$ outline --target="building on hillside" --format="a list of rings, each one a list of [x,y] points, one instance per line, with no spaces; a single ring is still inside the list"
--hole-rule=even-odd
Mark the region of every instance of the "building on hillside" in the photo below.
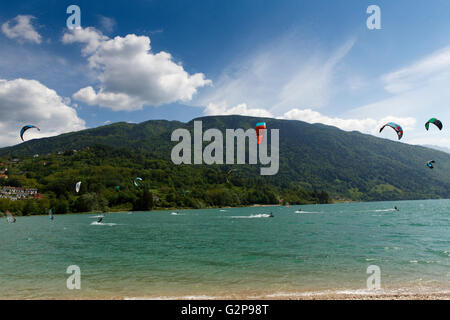
[[[0,198],[5,198],[13,200],[26,199],[32,198],[35,199],[41,199],[42,195],[38,192],[38,189],[34,188],[26,188],[14,187],[6,186],[0,188]]]

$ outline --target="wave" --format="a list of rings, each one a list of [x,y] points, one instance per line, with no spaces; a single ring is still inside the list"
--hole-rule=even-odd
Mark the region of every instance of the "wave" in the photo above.
[[[88,218],[104,218],[104,215],[98,215],[96,216],[91,216]]]
[[[430,226],[429,224],[417,223],[409,223],[409,226],[418,227],[425,227]]]
[[[323,213],[319,211],[320,212],[315,211],[317,212],[303,211],[297,211],[299,210],[295,211],[295,213],[313,213],[311,214],[318,213]]]
[[[392,212],[397,210],[395,209],[391,208],[393,209],[381,209],[373,210],[369,210],[369,212]]]
[[[125,297],[124,300],[212,300],[217,298],[218,297],[203,295],[200,295],[196,296],[162,296],[151,298],[153,297]]]
[[[114,226],[118,224],[114,223],[108,223],[96,222],[97,221],[93,222],[89,225],[94,225],[109,226]]]
[[[249,216],[232,216],[229,218],[268,218],[272,217],[268,214],[253,214]]]
[[[360,297],[362,298],[366,296],[371,299],[376,297],[383,298],[398,298],[399,294],[401,296],[413,298],[416,296],[420,297],[428,295],[446,295],[450,294],[450,290],[442,288],[426,287],[421,286],[420,288],[395,288],[371,290],[367,289],[346,289],[300,292],[280,292],[254,297],[257,298],[269,298],[298,297],[298,298],[302,297],[327,296],[333,298],[338,298],[339,296],[356,297]]]
[[[442,298],[447,299],[450,294],[450,290],[443,288],[427,287],[421,286],[418,288],[395,288],[385,289],[383,288],[374,290],[364,289],[327,289],[320,291],[288,292],[281,292],[254,294],[250,295],[242,294],[221,295],[217,296],[201,295],[179,296],[180,295],[168,296],[144,297],[125,297],[124,300],[208,300],[224,300],[241,296],[241,300],[252,299],[315,299],[319,298],[332,299],[384,299],[419,299]]]

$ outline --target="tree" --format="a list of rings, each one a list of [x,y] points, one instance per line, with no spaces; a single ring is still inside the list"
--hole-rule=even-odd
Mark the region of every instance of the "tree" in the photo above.
[[[141,192],[138,198],[134,203],[133,206],[133,210],[140,211],[145,211],[152,210],[153,206],[153,196],[151,192],[149,191],[147,187],[144,187],[144,188]]]

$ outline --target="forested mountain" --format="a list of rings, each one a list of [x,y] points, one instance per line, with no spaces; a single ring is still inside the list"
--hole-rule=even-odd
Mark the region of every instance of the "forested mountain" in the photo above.
[[[373,200],[438,198],[450,198],[450,155],[433,149],[409,145],[355,132],[348,132],[329,126],[290,120],[267,119],[239,116],[214,116],[198,118],[186,123],[174,121],[152,120],[138,124],[120,123],[64,134],[59,136],[28,141],[15,146],[0,149],[1,160],[8,164],[9,179],[0,181],[4,185],[36,187],[45,194],[44,200],[32,212],[51,206],[59,206],[58,212],[118,209],[146,209],[150,207],[199,207],[288,202],[295,203],[328,202],[328,196],[334,199]],[[260,176],[260,165],[174,165],[170,159],[171,150],[177,143],[170,140],[173,129],[186,128],[192,132],[195,120],[203,122],[203,131],[209,128],[218,128],[225,134],[225,129],[254,128],[257,122],[266,121],[268,129],[280,129],[280,168],[278,174],[273,176]],[[79,195],[74,192],[75,181],[83,181]],[[425,164],[430,159],[436,160],[435,169],[428,169]],[[134,186],[133,179],[138,176],[145,182],[139,187]],[[20,204],[2,203],[2,206],[17,206],[17,210],[24,211]],[[236,170],[227,177],[228,169]]]

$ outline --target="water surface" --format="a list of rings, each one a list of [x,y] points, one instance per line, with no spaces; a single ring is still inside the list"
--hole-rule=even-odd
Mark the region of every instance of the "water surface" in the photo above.
[[[79,298],[186,297],[274,297],[278,295],[328,291],[353,292],[366,289],[367,267],[371,264],[381,268],[381,286],[386,290],[404,290],[410,292],[450,290],[450,200],[428,200],[423,201],[381,202],[258,208],[243,208],[198,210],[163,211],[105,214],[104,224],[92,224],[94,214],[72,215],[56,215],[54,222],[44,216],[18,217],[16,224],[8,224],[5,219],[0,219],[0,298],[54,298],[75,299]],[[81,268],[81,290],[68,290],[66,268],[75,264]],[[396,204],[401,211],[392,210]],[[267,216],[272,211],[274,218]],[[301,207],[301,213],[295,213]]]

